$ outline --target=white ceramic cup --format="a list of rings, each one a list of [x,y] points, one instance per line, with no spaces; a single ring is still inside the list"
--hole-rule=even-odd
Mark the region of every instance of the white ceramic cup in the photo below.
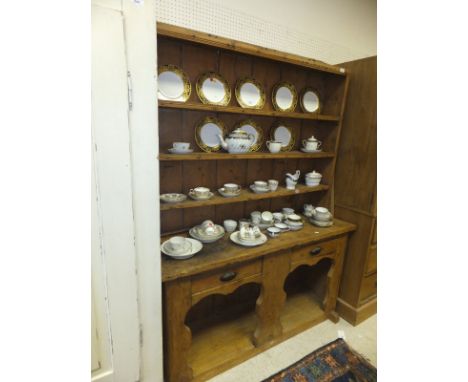
[[[224,188],[226,193],[237,193],[240,188],[240,186],[236,184],[232,183],[227,183],[223,185]]]
[[[254,211],[250,214],[251,216],[251,220],[253,224],[260,224],[261,220],[261,212],[259,211]]]
[[[234,232],[237,226],[237,221],[230,219],[226,219],[228,220],[224,220],[223,224],[225,229],[228,233]]]
[[[263,211],[261,215],[261,221],[268,224],[273,222],[274,218],[272,213],[268,211]]]
[[[270,190],[275,192],[278,187],[279,182],[277,180],[271,179],[269,180],[268,181],[268,185]]]
[[[187,246],[187,242],[186,238],[179,236],[174,236],[176,237],[172,237],[169,241],[169,245],[174,254],[178,254],[182,253]]]
[[[255,188],[260,189],[266,189],[268,187],[268,183],[264,181],[256,181],[254,182]]]
[[[193,193],[195,196],[200,197],[205,197],[209,195],[210,189],[205,187],[197,187],[193,189],[190,189],[190,193]]]
[[[284,216],[283,215],[281,212],[276,212],[272,214],[274,215],[273,216],[275,223],[279,223],[282,222]]]
[[[322,142],[317,140],[315,141],[306,140],[304,139],[302,143],[303,143],[304,148],[305,148],[308,150],[316,150],[320,148],[322,143]]]
[[[267,141],[266,144],[267,147],[271,153],[277,153],[281,151],[282,144],[280,143],[282,142],[271,141]]]
[[[190,145],[190,143],[186,142],[174,142],[173,144],[173,148],[177,150],[186,151],[189,149]]]
[[[290,208],[283,208],[282,211],[283,215],[286,217],[291,214],[294,214],[294,209]]]

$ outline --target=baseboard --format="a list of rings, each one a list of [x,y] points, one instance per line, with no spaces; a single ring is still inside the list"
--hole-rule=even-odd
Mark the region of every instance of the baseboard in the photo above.
[[[359,324],[376,313],[377,311],[377,296],[375,298],[367,302],[358,308],[356,308],[350,305],[343,300],[339,298],[337,300],[336,310],[341,317],[350,323],[354,326]]]

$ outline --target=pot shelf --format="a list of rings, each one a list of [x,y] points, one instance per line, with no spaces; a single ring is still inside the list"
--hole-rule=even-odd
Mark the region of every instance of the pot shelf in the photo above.
[[[164,108],[180,109],[202,111],[222,112],[223,113],[239,114],[263,116],[287,118],[325,121],[337,122],[341,119],[339,116],[297,112],[281,112],[268,110],[243,108],[235,106],[221,106],[198,103],[184,102],[178,102],[159,100],[159,107]]]
[[[242,189],[241,194],[236,197],[228,198],[218,195],[218,191],[213,191],[214,195],[210,200],[198,201],[190,199],[179,203],[161,203],[160,210],[163,211],[178,209],[194,208],[208,206],[237,203],[258,200],[285,197],[315,192],[328,190],[330,186],[322,184],[313,187],[297,184],[295,190],[289,190],[284,187],[278,187],[277,191],[257,194],[247,189]]]
[[[324,158],[332,158],[335,156],[333,152],[328,152],[306,153],[298,151],[291,151],[289,152],[282,152],[273,154],[268,152],[252,152],[240,154],[231,154],[223,152],[217,153],[196,152],[189,154],[173,154],[159,153],[159,161],[178,161],[211,160],[221,160],[244,159],[298,159],[305,158],[303,159]]]

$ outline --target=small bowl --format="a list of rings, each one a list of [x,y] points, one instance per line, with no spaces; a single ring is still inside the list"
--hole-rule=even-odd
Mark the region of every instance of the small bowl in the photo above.
[[[279,222],[280,223],[275,223],[275,225],[274,226],[284,232],[284,231],[288,231],[289,230],[289,226],[287,224]]]
[[[286,216],[293,214],[294,214],[294,209],[290,208],[283,208],[282,211],[283,215]]]
[[[234,232],[237,226],[237,221],[230,219],[226,219],[228,220],[224,220],[223,224],[225,229],[228,233]]]
[[[270,227],[266,229],[270,237],[276,237],[281,233],[281,229],[277,227]]]
[[[302,219],[301,216],[300,216],[296,214],[291,214],[287,216],[287,219],[292,222],[301,222]]]

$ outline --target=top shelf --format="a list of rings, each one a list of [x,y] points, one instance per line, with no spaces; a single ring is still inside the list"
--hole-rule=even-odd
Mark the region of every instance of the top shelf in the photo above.
[[[345,68],[340,67],[328,64],[324,62],[313,59],[258,46],[251,44],[226,38],[173,25],[157,22],[157,34],[160,35],[184,40],[237,52],[275,60],[316,70],[329,73],[340,76],[346,77],[346,72]]]
[[[233,106],[221,106],[198,103],[186,103],[169,101],[159,100],[159,107],[166,108],[191,110],[219,112],[225,113],[238,114],[252,115],[289,118],[307,120],[315,120],[336,122],[340,120],[339,116],[315,114],[313,113],[281,112],[258,109],[249,109]]]

